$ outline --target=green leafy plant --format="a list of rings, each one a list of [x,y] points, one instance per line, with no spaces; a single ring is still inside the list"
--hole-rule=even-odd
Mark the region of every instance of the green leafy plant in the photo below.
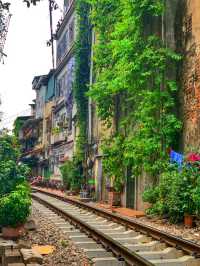
[[[9,193],[13,190],[14,190],[17,185],[25,181],[29,170],[25,165],[21,164],[16,164],[16,162],[11,160],[7,160],[9,161],[1,161],[0,164],[0,196],[2,196]]]
[[[28,216],[29,216],[31,203],[30,191],[27,185],[22,185],[17,186],[16,189],[6,196],[2,197],[0,200],[0,224],[1,226],[10,227],[16,227],[21,225],[25,223]]]
[[[105,141],[103,147],[102,147],[104,155],[105,155],[105,160],[103,161],[103,165],[104,173],[106,176],[110,178],[110,182],[113,187],[114,191],[118,192],[122,192],[124,182],[125,178],[125,165],[123,165],[123,136],[121,136],[117,135],[117,136],[111,138]]]
[[[5,161],[10,160],[17,161],[20,155],[19,145],[16,138],[13,136],[8,135],[4,135],[0,137],[0,161]]]
[[[143,200],[146,202],[152,203],[152,207],[147,210],[147,213],[159,215],[163,216],[164,215],[169,217],[171,222],[179,222],[183,220],[185,214],[194,215],[199,213],[199,194],[200,188],[199,171],[198,167],[186,165],[184,165],[182,169],[172,169],[171,166],[160,176],[160,180],[158,185],[153,188],[149,188],[144,192],[143,196]]]
[[[77,162],[74,156],[73,161],[66,161],[60,168],[60,169],[62,176],[64,185],[66,189],[75,190],[80,190],[82,182],[83,182],[83,177],[82,172],[80,167],[80,163],[78,163],[78,160]]]
[[[56,135],[60,133],[61,132],[61,128],[59,127],[54,127],[52,130],[53,135]]]
[[[88,104],[88,97],[85,95],[89,88],[90,74],[90,66],[91,44],[91,28],[90,19],[89,15],[91,6],[87,0],[76,0],[76,7],[77,23],[76,27],[77,31],[75,47],[75,71],[73,89],[74,97],[76,101],[77,111],[77,126],[79,129],[79,133],[76,142],[76,157],[79,157],[79,160],[84,160],[84,154],[86,150],[87,136],[87,126]]]
[[[2,196],[9,193],[13,190],[14,190],[17,185],[25,181],[26,178],[29,172],[29,168],[23,164],[18,162],[20,156],[19,147],[15,137],[7,135],[0,137],[0,196]]]

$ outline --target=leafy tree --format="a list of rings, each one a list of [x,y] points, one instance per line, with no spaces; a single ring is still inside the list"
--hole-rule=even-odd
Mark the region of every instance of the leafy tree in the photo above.
[[[9,193],[15,189],[18,184],[20,184],[25,181],[28,174],[29,170],[25,165],[18,163],[19,157],[20,156],[19,147],[16,141],[15,137],[7,135],[0,137],[0,196],[2,196]]]
[[[16,138],[12,136],[8,135],[4,135],[0,137],[0,160],[1,162],[9,160],[15,161],[16,162],[19,157],[20,154],[19,149],[19,144],[17,142]]]
[[[181,59],[180,56],[168,48],[160,37],[158,33],[160,29],[154,30],[147,30],[150,24],[155,25],[160,25],[161,17],[165,12],[163,0],[153,1],[155,0],[121,0],[117,1],[113,0],[88,0],[91,4],[91,18],[95,28],[97,39],[94,49],[94,61],[95,81],[88,94],[96,104],[98,110],[98,114],[102,121],[110,128],[114,123],[116,129],[112,138],[124,136],[123,151],[122,159],[118,167],[123,169],[125,164],[131,166],[135,176],[138,176],[145,172],[156,179],[161,174],[168,159],[167,148],[176,144],[176,137],[181,128],[181,124],[176,115],[175,108],[177,88],[176,80],[167,75],[169,66],[174,66]],[[105,164],[111,164],[112,157],[105,157]],[[121,154],[121,147],[119,144],[118,153]],[[114,149],[117,149],[113,140]]]

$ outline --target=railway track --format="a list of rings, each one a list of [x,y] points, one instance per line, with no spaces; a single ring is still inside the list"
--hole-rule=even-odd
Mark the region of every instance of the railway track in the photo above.
[[[182,239],[158,230],[152,227],[144,225],[138,222],[120,216],[101,209],[95,208],[88,204],[60,196],[53,196],[51,193],[38,190],[37,192],[32,194],[33,199],[38,203],[40,211],[50,219],[74,241],[77,246],[84,249],[93,264],[97,266],[136,265],[179,266],[200,266],[200,246],[193,242]]]

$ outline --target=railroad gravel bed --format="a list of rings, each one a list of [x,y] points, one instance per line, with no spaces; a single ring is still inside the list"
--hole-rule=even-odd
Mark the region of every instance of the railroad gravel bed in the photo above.
[[[152,218],[145,216],[144,217],[138,218],[133,218],[127,217],[129,218],[136,221],[143,223],[143,224],[151,226],[155,228],[163,231],[180,237],[194,242],[200,245],[200,219],[198,220],[196,220],[196,227],[192,228],[187,228],[182,224],[178,224],[176,225],[169,223],[170,222],[166,219],[161,219],[157,217],[156,218]],[[92,202],[91,205],[93,205],[97,207],[100,207],[99,204],[95,203]],[[56,192],[59,195],[63,196],[63,193],[59,192]],[[55,193],[55,191],[53,191],[49,189],[47,189],[47,191]],[[107,211],[111,211],[110,209],[106,208]]]
[[[34,231],[30,231],[27,235],[22,238],[27,244],[36,245],[53,245],[57,249],[53,253],[48,255],[44,255],[44,261],[43,265],[48,266],[68,266],[66,265],[75,266],[88,266],[90,265],[88,261],[84,252],[76,247],[71,240],[58,229],[57,229],[55,225],[51,222],[44,216],[33,206],[32,209],[32,217],[35,221],[37,225],[37,229]]]
[[[198,244],[200,244],[200,221],[196,221],[197,226],[193,228],[187,228],[182,224],[176,224],[178,225],[170,224],[167,219],[152,218],[144,217],[140,217],[142,218],[133,219],[137,221],[156,228],[157,229],[162,230],[171,234],[178,236],[187,240],[193,241]]]

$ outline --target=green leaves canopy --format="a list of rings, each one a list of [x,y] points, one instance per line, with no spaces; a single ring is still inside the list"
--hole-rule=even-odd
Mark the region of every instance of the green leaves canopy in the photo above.
[[[89,95],[97,105],[99,117],[106,123],[108,127],[112,126],[114,117],[118,120],[119,125],[113,138],[117,135],[124,136],[123,141],[123,154],[120,166],[117,159],[115,166],[123,169],[125,164],[132,167],[135,175],[139,175],[144,171],[153,176],[159,175],[167,158],[166,152],[167,148],[175,143],[177,134],[181,128],[181,124],[176,117],[175,106],[176,93],[177,89],[176,82],[168,73],[168,68],[175,65],[180,59],[178,55],[166,47],[164,41],[160,39],[161,25],[161,17],[164,13],[164,1],[160,0],[156,1],[152,0],[105,0],[101,1],[95,0],[90,0],[92,8],[91,18],[96,31],[97,40],[94,53],[94,66],[96,77],[95,84],[90,88]],[[108,162],[112,158],[108,156],[104,159]],[[121,146],[119,145],[118,151],[120,155]]]

